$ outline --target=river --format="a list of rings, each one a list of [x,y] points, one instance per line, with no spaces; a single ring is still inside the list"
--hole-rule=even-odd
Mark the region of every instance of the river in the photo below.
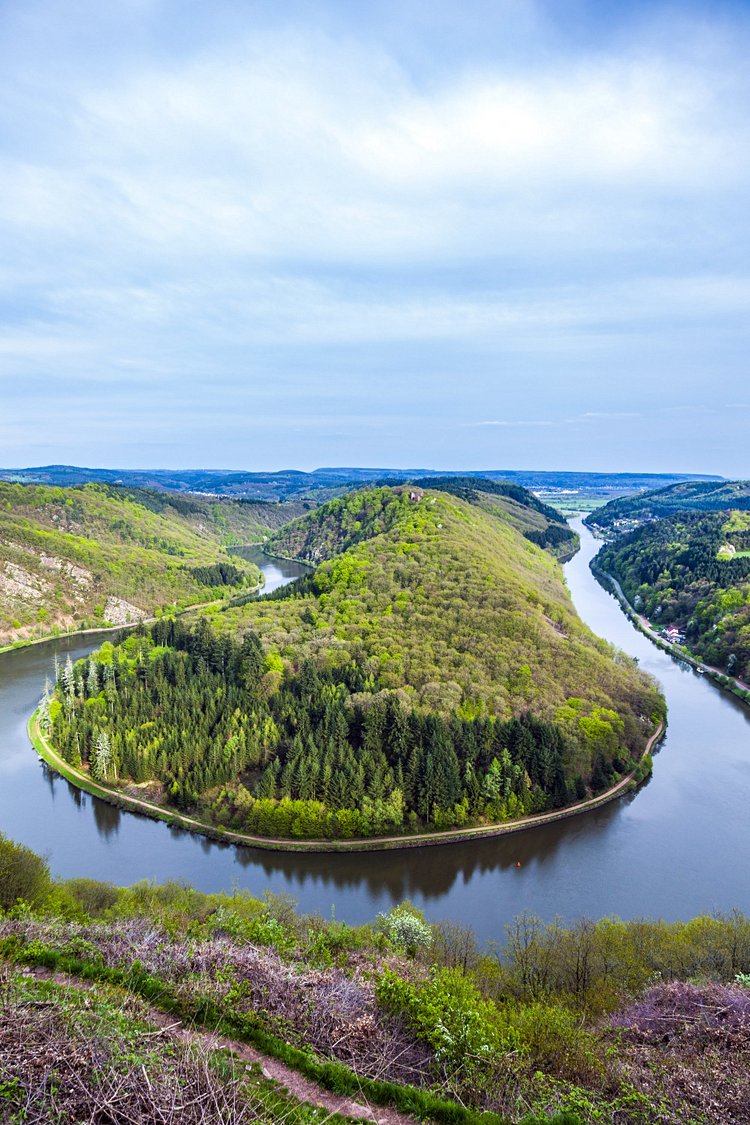
[[[587,566],[599,546],[578,520],[583,548],[564,569],[578,612],[591,628],[634,657],[664,685],[669,708],[669,731],[655,759],[653,776],[638,792],[595,812],[509,837],[412,850],[352,855],[296,855],[225,846],[115,808],[80,792],[48,771],[30,748],[25,727],[53,665],[54,651],[78,657],[94,647],[91,639],[69,638],[0,655],[0,830],[47,856],[55,876],[87,876],[124,884],[142,879],[187,881],[203,890],[246,888],[260,896],[266,889],[293,894],[301,909],[360,923],[407,897],[423,908],[430,919],[451,918],[472,926],[482,941],[503,940],[504,924],[525,909],[547,919],[603,916],[685,918],[704,912],[750,908],[750,709],[656,647],[630,625],[614,598],[597,585]],[[257,555],[270,588],[298,575],[300,567]]]

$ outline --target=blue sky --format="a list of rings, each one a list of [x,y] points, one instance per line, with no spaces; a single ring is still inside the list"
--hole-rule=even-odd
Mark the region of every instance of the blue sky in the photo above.
[[[234,0],[4,0],[0,8],[0,465],[61,462],[118,467],[308,468],[337,464],[711,472],[750,477],[750,234],[750,5],[500,0],[367,0],[258,2]]]

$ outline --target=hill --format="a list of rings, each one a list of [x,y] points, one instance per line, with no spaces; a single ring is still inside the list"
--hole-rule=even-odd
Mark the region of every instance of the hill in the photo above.
[[[558,511],[542,502],[527,490],[516,484],[459,476],[416,479],[404,487],[407,495],[421,498],[426,488],[449,494],[483,510],[518,530],[524,537],[538,546],[548,548],[558,558],[571,557],[577,549],[578,538]],[[347,497],[327,504],[314,519],[302,519],[289,524],[278,534],[270,538],[269,550],[310,563],[318,563],[344,551],[355,544],[390,529],[390,518],[400,516],[400,509],[387,506],[363,521],[358,518],[360,506],[353,492],[352,499]],[[380,481],[380,488],[389,487],[388,483]],[[369,513],[366,502],[362,509]],[[434,504],[434,497],[427,500]]]
[[[505,519],[531,542],[550,551],[561,561],[565,561],[574,555],[579,545],[578,537],[568,525],[564,516],[555,508],[545,503],[527,489],[516,483],[469,477],[433,477],[415,481],[415,487],[429,487],[458,496],[463,499]]]
[[[700,660],[750,684],[750,510],[679,513],[651,522],[603,547],[595,564],[618,580],[629,602],[660,631],[672,626]]]
[[[610,536],[624,534],[645,523],[681,512],[719,511],[731,509],[750,510],[750,481],[685,481],[663,488],[613,500],[590,514],[585,521],[592,530]]]
[[[253,565],[229,556],[223,545],[257,539],[288,517],[298,514],[301,508],[210,500],[142,490],[130,490],[95,484],[68,488],[0,483],[0,645],[57,629],[125,623],[167,607],[179,607],[213,599],[231,587],[236,589],[257,584],[258,572]]]
[[[505,511],[436,491],[385,487],[356,491],[317,510],[279,533],[272,542],[280,552],[320,563],[310,575],[270,598],[202,614],[194,627],[167,621],[78,667],[64,670],[52,719],[55,745],[69,762],[85,762],[100,781],[152,783],[153,799],[196,813],[203,820],[263,836],[320,838],[383,835],[422,828],[439,829],[539,812],[602,790],[639,760],[663,704],[656,687],[628,660],[592,635],[576,615],[556,560],[521,535]]]

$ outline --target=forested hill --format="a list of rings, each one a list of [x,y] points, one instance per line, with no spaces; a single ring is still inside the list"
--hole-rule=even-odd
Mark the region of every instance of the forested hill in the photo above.
[[[443,492],[383,488],[355,492],[314,512],[293,530],[295,553],[328,560],[281,596],[203,615],[192,630],[182,622],[158,622],[147,635],[132,635],[119,650],[108,647],[88,665],[63,670],[54,720],[54,740],[70,761],[81,758],[104,780],[152,782],[163,799],[215,823],[274,837],[366,836],[491,821],[557,806],[602,789],[637,762],[664,704],[656,688],[635,664],[592,635],[575,614],[557,561],[522,536],[509,519]]]
[[[676,626],[691,649],[703,662],[750,683],[750,512],[737,510],[731,512],[681,513],[648,524],[604,547],[597,557],[597,564],[618,580],[631,604],[657,628]]]
[[[275,525],[277,505],[251,505],[90,484],[76,489],[0,483],[0,644],[49,633],[52,629],[127,623],[163,607],[172,608],[210,600],[229,588],[255,586],[259,575],[255,566],[229,556],[223,544],[256,540]],[[289,519],[300,511],[298,507],[290,506]],[[267,511],[271,519],[261,525]]]
[[[397,489],[387,487],[366,490],[367,497],[360,502],[357,491],[323,506],[312,515],[287,525],[271,539],[269,550],[315,564],[329,559],[359,542],[390,529],[393,520],[400,518],[401,509],[393,504],[393,498],[400,495],[424,497],[426,503],[432,505],[438,492],[448,493],[482,509],[518,530],[529,541],[549,550],[559,558],[570,558],[578,547],[578,538],[558,512],[540,501],[529,491],[516,484],[464,477],[422,478]]]
[[[416,479],[413,483],[416,488],[429,488],[450,493],[470,502],[476,502],[482,493],[509,498],[521,506],[532,510],[544,516],[548,521],[565,525],[567,520],[556,509],[542,502],[530,491],[517,483],[480,478],[456,476],[445,476]]]
[[[178,516],[194,532],[226,546],[242,546],[260,542],[275,530],[312,510],[316,505],[311,501],[270,501],[239,498],[222,498],[190,494],[181,494],[153,489],[102,484],[96,486],[100,495],[109,497],[116,501],[129,500],[154,513],[171,518]],[[80,492],[81,488],[70,489],[71,495]]]
[[[643,523],[682,512],[719,511],[733,509],[750,510],[750,480],[716,482],[694,481],[684,481],[665,488],[613,500],[592,512],[585,521],[593,530],[612,535],[627,533]]]

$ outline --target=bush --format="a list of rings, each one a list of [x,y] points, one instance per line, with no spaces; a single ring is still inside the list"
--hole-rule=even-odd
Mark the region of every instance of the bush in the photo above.
[[[424,919],[420,911],[413,907],[408,903],[404,903],[385,914],[378,914],[378,927],[384,932],[392,944],[404,950],[413,956],[419,950],[426,950],[431,946],[433,937],[431,926]]]
[[[594,1081],[602,1077],[603,1066],[599,1055],[597,1038],[589,1031],[585,1030],[579,1017],[564,1005],[538,1002],[511,1008],[507,1013],[510,1024],[518,1035],[520,1046],[534,1070],[540,1070],[576,1082]]]
[[[16,844],[0,833],[0,909],[9,910],[20,901],[27,902],[31,907],[40,905],[47,897],[50,891],[51,883],[48,865],[41,857],[23,845]]]
[[[118,901],[119,895],[117,888],[111,884],[87,878],[74,878],[66,881],[63,886],[75,903],[90,917],[100,917]]]
[[[433,1049],[436,1068],[453,1095],[481,1100],[500,1079],[503,1056],[518,1051],[521,1041],[516,1030],[508,1025],[503,1015],[494,1004],[482,998],[470,979],[458,969],[434,969],[426,981],[411,983],[388,969],[376,984],[377,1001],[385,1010],[401,1016],[416,1035]]]

